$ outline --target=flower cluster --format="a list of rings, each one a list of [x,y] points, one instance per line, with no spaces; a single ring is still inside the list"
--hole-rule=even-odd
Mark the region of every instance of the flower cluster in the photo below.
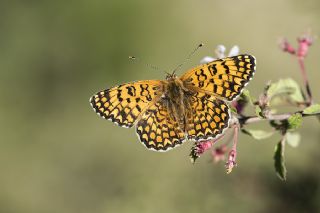
[[[228,54],[226,54],[226,47],[223,45],[218,45],[215,50],[216,57],[208,56],[204,57],[200,62],[202,64],[208,63],[213,61],[217,59],[228,57],[230,57],[238,55],[240,50],[238,46],[236,45],[231,48]]]
[[[307,56],[309,49],[309,47],[313,44],[315,37],[311,35],[310,31],[306,33],[305,33],[297,38],[298,46],[296,49],[290,44],[286,38],[284,38],[280,39],[279,46],[281,50],[290,54],[294,56],[298,59],[300,70],[304,83],[305,88],[308,96],[308,104],[311,105],[313,103],[311,90],[310,87],[305,67],[304,62],[306,56]]]
[[[292,46],[288,41],[286,38],[281,38],[279,42],[279,46],[282,51],[287,52],[300,58],[304,58],[306,57],[308,53],[309,47],[313,44],[315,37],[311,35],[310,31],[298,37],[297,40],[298,44],[298,48],[297,49]]]

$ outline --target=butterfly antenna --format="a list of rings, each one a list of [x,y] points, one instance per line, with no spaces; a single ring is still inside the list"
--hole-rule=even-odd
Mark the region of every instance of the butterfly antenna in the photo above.
[[[202,43],[200,43],[188,56],[187,58],[174,69],[172,75],[175,74],[176,71],[181,67],[188,61],[191,59],[194,54],[195,53],[196,53],[199,48],[205,45]]]
[[[138,58],[134,56],[129,56],[129,59],[137,62],[141,63],[147,67],[152,69],[155,70],[159,71],[160,69],[160,68],[154,65],[153,65],[146,63],[140,62],[142,61]]]

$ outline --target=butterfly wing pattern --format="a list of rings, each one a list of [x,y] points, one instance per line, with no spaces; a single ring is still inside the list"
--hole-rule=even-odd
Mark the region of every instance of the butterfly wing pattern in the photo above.
[[[139,81],[125,84],[113,87],[99,92],[91,97],[90,102],[92,106],[98,115],[119,125],[120,126],[129,128],[133,126],[137,120],[148,108],[154,101],[158,95],[157,93],[161,85],[161,81],[155,81],[151,80],[149,81]]]
[[[229,123],[230,115],[230,111],[228,105],[224,101],[220,100],[213,96],[208,95],[204,93],[198,93],[192,97],[192,104],[193,114],[191,122],[189,122],[189,127],[187,132],[188,136],[188,139],[196,141],[200,141],[214,138],[218,135],[222,134],[224,130],[228,127]]]
[[[186,83],[187,88],[191,90],[197,91],[196,95],[192,98],[193,119],[190,123],[190,127],[188,131],[188,139],[199,141],[214,138],[223,133],[223,132],[229,125],[230,115],[230,111],[226,102],[230,102],[240,95],[243,89],[252,78],[255,72],[256,66],[256,62],[254,57],[250,55],[239,55],[237,56],[221,59],[202,65],[190,70],[180,77],[181,80]]]
[[[208,94],[218,97],[224,100],[230,101],[234,100],[237,96],[241,94],[242,90],[252,78],[255,72],[256,68],[256,61],[254,56],[245,54],[227,58],[216,60],[212,62],[205,64],[199,66],[187,72],[180,78],[181,80],[189,83],[190,87],[197,91],[201,91]]]
[[[129,128],[135,126],[137,134],[141,142],[149,149],[156,151],[167,151],[181,144],[187,140],[201,141],[214,138],[223,133],[228,128],[231,115],[227,102],[230,102],[240,95],[243,89],[252,78],[255,72],[256,66],[256,62],[253,56],[245,54],[221,59],[202,65],[190,70],[180,77],[179,80],[187,90],[191,92],[192,96],[188,98],[190,106],[184,109],[188,109],[192,112],[188,114],[186,128],[182,129],[178,122],[171,113],[175,110],[169,109],[164,99],[166,92],[165,85],[169,82],[157,80],[139,81],[125,84],[101,91],[91,97],[90,102],[97,114],[104,118],[112,121],[120,126]]]
[[[149,149],[157,151],[165,151],[173,148],[178,145],[182,144],[185,140],[185,135],[183,131],[182,131],[174,120],[172,120],[168,112],[168,110],[163,103],[159,101],[149,108],[141,118],[136,127],[136,131],[141,142]]]

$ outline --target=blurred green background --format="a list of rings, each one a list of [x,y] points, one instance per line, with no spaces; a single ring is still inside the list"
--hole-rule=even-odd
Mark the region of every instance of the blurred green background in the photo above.
[[[254,54],[258,60],[257,73],[248,87],[252,94],[258,95],[266,81],[287,77],[292,77],[301,83],[297,61],[293,57],[280,51],[276,43],[280,36],[286,36],[295,46],[297,36],[310,27],[315,35],[320,34],[320,1],[314,0],[251,1],[199,0],[156,1],[138,0],[132,1],[104,0],[9,1],[1,0],[0,5],[0,146],[0,213],[67,213],[134,212],[267,212],[273,211],[304,212],[318,212],[320,203],[319,140],[319,122],[313,118],[306,118],[301,129],[302,141],[298,148],[286,147],[287,182],[279,181],[274,172],[272,156],[275,144],[279,139],[278,135],[263,141],[255,141],[245,135],[241,135],[238,147],[238,166],[230,175],[226,175],[223,163],[211,164],[209,155],[202,156],[195,165],[191,164],[188,156],[191,142],[168,153],[158,153],[146,150],[139,142],[134,130],[122,128],[100,118],[93,112],[88,101],[90,96],[100,90],[120,83],[142,79],[163,79],[166,74],[129,61],[127,57],[132,54],[169,71],[189,54],[194,47],[202,41],[206,44],[180,71],[199,64],[199,60],[206,55],[213,56],[216,45],[223,44],[229,47],[236,44],[240,46],[241,52]],[[315,41],[306,60],[306,65],[315,100],[320,100],[319,41]]]

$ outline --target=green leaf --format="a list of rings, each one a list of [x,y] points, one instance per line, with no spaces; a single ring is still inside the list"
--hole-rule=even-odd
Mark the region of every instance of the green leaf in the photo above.
[[[241,95],[250,102],[250,103],[252,106],[254,101],[250,94],[249,90],[245,89],[243,90]]]
[[[301,137],[299,133],[289,132],[287,132],[285,136],[286,142],[291,146],[295,148],[296,147],[299,145]]]
[[[285,181],[286,179],[286,175],[287,171],[285,166],[284,151],[285,142],[285,138],[284,138],[276,145],[274,155],[274,166],[277,174],[280,179]]]
[[[231,106],[230,107],[231,112],[236,113],[234,114],[238,114],[237,109],[235,107]]]
[[[261,118],[264,118],[264,115],[262,113],[262,108],[261,110],[260,106],[256,105],[255,111],[257,116]]]
[[[260,140],[265,139],[270,137],[275,133],[273,132],[269,132],[262,130],[258,130],[246,129],[242,129],[241,131],[246,134],[249,135],[255,139]]]
[[[310,106],[303,110],[303,114],[313,114],[320,113],[320,104],[314,104]]]
[[[298,83],[292,79],[290,78],[286,79],[281,79],[277,82],[271,84],[267,92],[267,96],[271,99],[272,99],[279,96],[287,96],[291,101],[298,102],[303,102],[304,100],[304,98],[302,94],[301,89]],[[273,100],[273,102],[275,101],[277,100]]]
[[[302,115],[299,113],[294,113],[296,114],[291,115],[288,120],[288,129],[292,130],[296,129],[301,126],[302,120]]]

